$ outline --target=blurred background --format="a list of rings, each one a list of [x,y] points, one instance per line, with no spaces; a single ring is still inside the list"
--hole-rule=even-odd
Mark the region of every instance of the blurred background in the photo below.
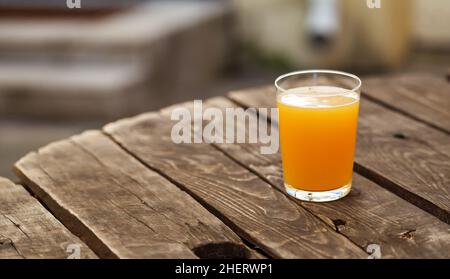
[[[116,119],[163,107],[178,102],[224,94],[230,90],[272,82],[276,76],[286,71],[310,68],[328,68],[349,71],[362,75],[402,72],[425,71],[444,76],[450,67],[450,0],[380,0],[381,8],[376,7],[377,0],[193,0],[186,1],[154,0],[83,0],[77,1],[55,0],[0,0],[0,176],[12,177],[11,165],[22,156],[50,142],[70,136],[90,128],[97,128]],[[81,8],[68,8],[68,3],[81,4]]]

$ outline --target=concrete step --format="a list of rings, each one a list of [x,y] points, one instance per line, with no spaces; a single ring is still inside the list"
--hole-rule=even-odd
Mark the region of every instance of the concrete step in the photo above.
[[[2,115],[18,116],[23,115],[38,117],[76,118],[81,119],[90,118],[94,119],[103,118],[108,119],[124,115],[133,108],[129,102],[132,96],[136,97],[138,91],[142,91],[145,81],[143,73],[139,68],[128,65],[115,64],[103,65],[72,65],[60,64],[54,65],[46,63],[23,63],[0,62],[0,111]]]
[[[104,118],[109,119],[116,118],[158,108],[180,100],[186,100],[201,96],[202,89],[214,80],[218,72],[227,63],[230,40],[229,33],[230,29],[229,20],[231,9],[227,4],[211,1],[152,1],[115,15],[97,20],[67,19],[44,19],[21,20],[14,18],[0,18],[0,115],[22,115],[35,117],[64,118]]]
[[[75,60],[92,61],[92,59],[101,60],[136,59],[136,56],[148,54],[157,43],[168,38],[179,36],[188,31],[207,25],[222,33],[228,27],[224,24],[231,11],[231,7],[223,2],[210,1],[150,1],[105,18],[101,16],[98,20],[65,18],[48,19],[4,18],[0,18],[0,58],[25,55],[29,57],[34,55],[42,59]]]

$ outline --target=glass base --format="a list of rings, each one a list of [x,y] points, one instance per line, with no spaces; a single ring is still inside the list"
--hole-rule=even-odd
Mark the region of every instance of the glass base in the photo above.
[[[285,183],[285,188],[287,193],[291,196],[299,200],[311,202],[325,202],[334,201],[342,198],[346,196],[350,192],[351,188],[351,183],[348,184],[340,188],[333,190],[317,192],[300,190],[292,187]]]

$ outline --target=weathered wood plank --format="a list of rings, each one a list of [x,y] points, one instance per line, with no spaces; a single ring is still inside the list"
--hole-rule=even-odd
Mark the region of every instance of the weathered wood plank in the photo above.
[[[132,118],[123,120],[107,125],[104,130],[129,152],[137,157],[149,167],[156,170],[188,192],[222,219],[239,234],[248,241],[254,244],[271,256],[283,258],[344,258],[367,257],[366,253],[347,239],[330,228],[304,209],[268,184],[208,144],[174,144],[171,140],[170,136],[173,123],[161,114],[151,113]]]
[[[17,185],[4,178],[0,178],[0,259],[11,258],[24,258],[43,259],[47,258],[62,259],[67,258],[72,255],[76,257],[73,253],[72,247],[76,249],[79,248],[80,258],[96,258],[96,256],[81,240],[69,232],[63,225],[20,185]]]
[[[450,83],[447,82],[444,77],[428,74],[409,73],[400,75],[371,77],[364,80],[363,96],[375,101],[389,108],[396,110],[417,120],[421,121],[450,134]]]
[[[91,131],[78,136],[52,144],[26,156],[15,165],[16,171],[23,181],[54,213],[68,227],[82,237],[99,256],[109,258],[147,258],[252,257],[251,253],[242,243],[237,235],[187,194],[155,172],[150,170],[124,151],[110,139],[98,131]]]
[[[450,226],[393,194],[376,184],[357,174],[354,174],[353,187],[351,194],[344,199],[331,203],[322,203],[318,204],[297,201],[304,207],[327,223],[334,227],[338,231],[365,249],[371,244],[380,244],[383,258],[450,258]],[[243,143],[241,144],[214,144],[222,151],[279,189],[284,192],[280,153],[264,155],[260,152],[261,143],[253,144]],[[223,111],[227,108],[237,108],[236,104],[222,97],[216,97],[203,102],[203,109],[211,107],[219,108]],[[192,101],[165,109],[162,113],[169,114],[174,108],[181,107],[193,110]],[[248,129],[248,125],[237,125],[238,128]],[[257,115],[249,114],[255,120]]]
[[[433,214],[445,222],[450,223],[450,138],[446,134],[383,107],[368,100],[362,100],[360,111],[357,150],[355,159],[357,171],[366,176],[412,203]],[[275,107],[275,90],[270,86],[234,92],[229,95],[232,100],[247,107]]]

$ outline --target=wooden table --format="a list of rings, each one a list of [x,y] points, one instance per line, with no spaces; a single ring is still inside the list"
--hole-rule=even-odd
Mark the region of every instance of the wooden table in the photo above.
[[[169,119],[173,107],[193,108],[191,102],[112,123],[97,131],[89,131],[66,140],[53,143],[22,158],[14,167],[22,185],[43,204],[45,208],[20,186],[0,179],[0,257],[66,257],[68,244],[80,244],[82,258],[216,258],[227,257],[250,258],[368,258],[374,243],[380,246],[382,258],[450,258],[450,85],[444,72],[441,77],[428,74],[404,74],[364,78],[353,189],[349,196],[336,202],[318,204],[297,201],[284,194],[279,154],[261,155],[258,144],[174,144],[169,136],[174,122]],[[276,94],[272,86],[236,91],[226,96],[205,100],[203,107],[274,107]]]

